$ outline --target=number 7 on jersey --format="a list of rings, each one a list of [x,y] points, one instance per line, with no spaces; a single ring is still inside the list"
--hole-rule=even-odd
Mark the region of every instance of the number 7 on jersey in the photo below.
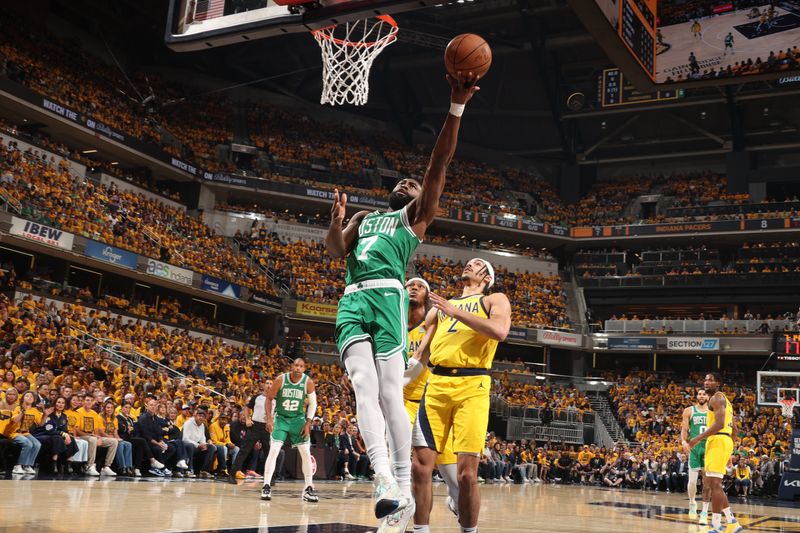
[[[376,243],[379,237],[378,234],[374,236],[368,237],[363,239],[363,246],[357,258],[360,261],[364,261],[368,260],[368,252],[371,247]]]

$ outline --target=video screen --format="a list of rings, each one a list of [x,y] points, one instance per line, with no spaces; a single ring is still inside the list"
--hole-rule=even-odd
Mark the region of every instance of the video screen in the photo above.
[[[660,0],[657,7],[658,27],[656,38],[656,83],[663,83],[718,79],[795,70],[800,68],[800,0],[785,0],[769,2],[748,0],[728,2],[688,0]]]
[[[173,30],[174,34],[182,35],[223,28],[231,25],[249,22],[289,12],[286,9],[275,5],[273,1],[263,0],[178,0],[177,5],[177,11]]]

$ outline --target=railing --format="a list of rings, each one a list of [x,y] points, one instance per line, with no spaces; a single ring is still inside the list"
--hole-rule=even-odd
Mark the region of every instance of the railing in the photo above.
[[[718,205],[698,206],[676,207],[668,208],[666,213],[668,217],[698,216],[719,215],[727,214],[734,215],[752,213],[770,213],[796,211],[800,210],[800,202],[793,202],[748,203],[746,204],[730,204]]]
[[[187,380],[188,376],[179,372],[174,369],[156,361],[136,350],[130,344],[113,339],[106,339],[95,336],[84,330],[71,326],[79,335],[70,335],[70,337],[85,346],[89,345],[87,338],[93,340],[96,348],[108,354],[110,359],[118,365],[124,361],[129,363],[130,366],[148,371],[164,371],[171,379]],[[201,385],[198,387],[210,394],[223,397],[225,396],[211,388]]]
[[[154,243],[161,249],[161,239],[158,235],[154,233],[148,228],[142,227],[141,230],[142,234],[149,239]],[[182,254],[176,250],[170,250],[170,261],[174,263],[178,263],[182,266],[188,266],[186,260]]]
[[[589,424],[594,423],[595,417],[595,412],[587,412],[581,413],[575,410],[565,409],[552,409],[553,418],[552,422],[560,422],[573,424],[578,423],[582,424],[586,423]],[[511,406],[501,398],[496,398],[496,400],[506,404],[506,408],[501,411],[504,415],[510,417],[518,417],[534,420],[541,423],[541,413],[543,408],[534,408],[522,406]]]
[[[606,447],[606,448],[610,449],[614,447],[616,443],[609,433],[608,429],[601,419],[600,417],[596,417],[594,422],[595,436],[595,444]]]
[[[574,255],[574,262],[577,264],[581,263],[604,264],[609,265],[624,264],[626,261],[626,252],[579,252]]]
[[[21,214],[22,204],[17,200],[11,196],[5,188],[0,187],[0,201],[7,211],[9,208],[17,214]]]
[[[249,252],[237,238],[230,238],[234,244],[233,248],[236,252],[244,254],[246,258],[250,259],[251,264],[261,271],[265,275],[272,285],[278,289],[283,297],[289,298],[293,297],[289,286],[281,282],[274,273],[270,269],[263,266],[254,255]]]
[[[671,250],[667,251],[643,251],[641,254],[641,262],[658,262],[656,263],[675,261],[680,262],[708,260],[706,261],[719,260],[719,250]]]
[[[718,334],[718,332],[732,332],[735,328],[739,331],[745,333],[757,333],[765,322],[769,327],[769,333],[777,329],[783,331],[786,326],[790,329],[795,329],[795,321],[782,319],[780,320],[609,320],[605,321],[605,333],[634,333],[638,334],[647,329],[671,329],[673,333],[689,333]]]
[[[585,413],[582,418],[577,412],[563,410],[559,413],[553,413],[553,421],[546,425],[542,425],[540,415],[541,409],[511,406],[501,397],[493,396],[491,402],[491,410],[506,421],[506,438],[515,440],[524,439],[543,441],[558,441],[582,445],[585,414],[592,414],[592,421],[586,423],[593,423],[593,413]]]
[[[615,276],[593,277],[579,277],[578,281],[582,287],[597,288],[642,287],[677,287],[681,286],[702,287],[709,287],[716,286],[723,287],[744,286],[781,285],[800,282],[800,272],[745,273],[731,272],[722,272],[715,274],[689,274],[645,276]]]
[[[599,395],[593,398],[592,404],[598,415],[597,419],[600,419],[610,439],[616,444],[620,443],[631,444],[625,436],[624,431],[618,422],[607,397]]]

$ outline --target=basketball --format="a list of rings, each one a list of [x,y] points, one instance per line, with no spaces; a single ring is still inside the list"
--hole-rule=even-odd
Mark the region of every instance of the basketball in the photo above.
[[[480,35],[466,33],[456,36],[449,42],[445,51],[445,64],[447,72],[454,77],[471,72],[475,74],[478,79],[482,78],[490,68],[492,61],[492,54],[491,49],[487,42]]]

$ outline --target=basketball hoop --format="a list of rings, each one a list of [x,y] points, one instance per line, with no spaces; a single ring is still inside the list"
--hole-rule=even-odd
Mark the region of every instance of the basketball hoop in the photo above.
[[[323,87],[320,104],[340,105],[345,103],[355,105],[363,105],[368,101],[369,87],[369,74],[373,61],[386,47],[397,40],[398,26],[395,20],[390,15],[380,15],[370,18],[328,26],[311,32],[320,46],[323,64]]]
[[[782,411],[782,415],[787,418],[791,418],[793,415],[793,411],[797,403],[795,398],[786,398],[779,401]]]

